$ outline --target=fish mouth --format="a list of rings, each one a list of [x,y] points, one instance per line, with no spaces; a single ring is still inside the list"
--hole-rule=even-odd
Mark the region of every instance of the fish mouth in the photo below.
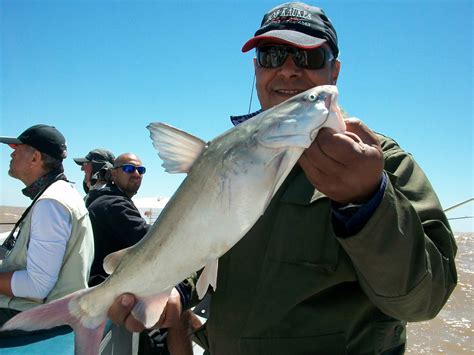
[[[327,93],[329,94],[320,95],[321,100],[320,101],[324,102],[324,104],[328,112],[327,113],[323,121],[315,128],[310,132],[310,138],[313,142],[319,132],[319,130],[328,120],[331,115],[333,109],[333,105],[335,96],[333,93]]]

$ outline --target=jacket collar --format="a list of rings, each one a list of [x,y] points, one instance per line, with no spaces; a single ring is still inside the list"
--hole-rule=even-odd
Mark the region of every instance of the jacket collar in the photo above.
[[[251,118],[257,115],[263,111],[262,109],[259,110],[245,115],[235,116],[230,116],[230,119],[233,125],[236,126],[241,123],[242,123]]]

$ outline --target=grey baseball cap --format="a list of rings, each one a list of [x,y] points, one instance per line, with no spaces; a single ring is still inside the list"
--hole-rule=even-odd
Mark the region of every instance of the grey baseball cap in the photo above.
[[[92,162],[103,163],[108,162],[113,165],[115,160],[115,157],[113,153],[108,150],[104,149],[95,149],[91,151],[83,158],[76,158],[72,159],[77,163],[75,164],[81,165],[87,162]]]

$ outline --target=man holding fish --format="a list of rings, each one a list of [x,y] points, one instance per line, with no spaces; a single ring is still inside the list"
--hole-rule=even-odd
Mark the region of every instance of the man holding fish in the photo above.
[[[421,321],[435,317],[447,300],[456,284],[457,276],[454,262],[456,247],[449,225],[431,185],[416,162],[391,139],[373,132],[361,120],[345,119],[346,131],[342,133],[330,128],[322,129],[313,144],[305,151],[268,206],[264,214],[243,238],[219,259],[217,286],[211,294],[210,315],[205,329],[210,354],[341,354],[345,353],[404,354],[407,321]],[[256,48],[255,68],[257,92],[263,112],[312,87],[336,83],[341,66],[336,31],[323,10],[301,3],[287,3],[276,7],[265,15],[260,28],[242,48],[244,52]],[[119,297],[109,310],[109,318],[136,332],[144,327],[129,313],[135,303],[133,295],[126,294]],[[195,303],[182,305],[183,297],[171,297],[157,326],[169,326],[175,322],[181,311]],[[232,118],[235,124],[245,121],[249,116]],[[190,288],[190,296],[194,299],[194,288]]]
[[[75,328],[76,354],[97,354],[107,314],[115,322],[137,332],[154,326],[167,327],[175,325],[183,310],[192,306],[210,289],[210,315],[204,328],[197,332],[210,354],[403,354],[406,341],[406,322],[432,319],[442,308],[455,286],[457,277],[454,261],[456,246],[447,219],[429,182],[416,162],[391,139],[373,132],[359,120],[343,119],[337,104],[337,82],[340,66],[336,30],[321,9],[300,3],[287,3],[274,8],[264,16],[260,29],[243,47],[244,52],[256,47],[255,65],[257,89],[262,111],[253,117],[233,117],[237,126],[207,142],[163,123],[152,123],[147,127],[167,171],[188,174],[145,237],[134,246],[109,255],[104,262],[104,269],[111,275],[98,286],[71,294],[61,299],[21,313],[4,325],[2,330],[47,328],[66,323]],[[173,286],[201,268],[199,279],[180,289]]]

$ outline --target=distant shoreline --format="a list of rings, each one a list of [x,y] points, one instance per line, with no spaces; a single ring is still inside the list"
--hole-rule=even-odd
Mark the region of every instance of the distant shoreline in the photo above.
[[[0,233],[7,232],[11,230],[18,219],[20,218],[26,207],[9,206],[0,206]]]

